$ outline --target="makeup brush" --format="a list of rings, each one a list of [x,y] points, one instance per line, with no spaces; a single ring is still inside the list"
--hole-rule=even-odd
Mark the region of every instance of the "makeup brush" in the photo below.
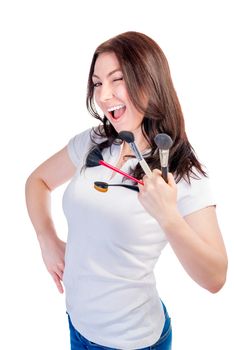
[[[138,147],[135,142],[134,134],[132,132],[128,131],[121,131],[118,135],[122,140],[127,142],[130,146],[138,161],[145,174],[149,176],[153,173],[152,172],[142,155]]]
[[[104,161],[100,150],[96,147],[88,154],[86,161],[86,166],[89,167],[93,167],[97,166],[102,165],[113,170],[114,171],[121,174],[122,175],[142,185],[144,185],[143,181],[137,179],[119,169],[109,164]]]
[[[99,191],[102,192],[106,192],[108,191],[108,187],[111,186],[119,186],[139,192],[139,190],[138,186],[125,184],[109,184],[105,182],[97,181],[95,181],[94,184],[94,188]]]
[[[159,133],[161,134],[157,134],[154,138],[154,141],[159,149],[160,162],[161,166],[162,176],[166,183],[167,181],[168,183],[168,166],[169,154],[169,150],[173,143],[173,142],[170,136],[164,133]]]

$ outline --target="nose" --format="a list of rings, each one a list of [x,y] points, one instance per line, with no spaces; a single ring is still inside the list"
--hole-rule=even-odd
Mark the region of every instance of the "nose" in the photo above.
[[[104,102],[111,99],[113,96],[113,91],[111,87],[108,83],[104,84],[104,82],[100,88],[99,95],[99,97],[101,102]]]

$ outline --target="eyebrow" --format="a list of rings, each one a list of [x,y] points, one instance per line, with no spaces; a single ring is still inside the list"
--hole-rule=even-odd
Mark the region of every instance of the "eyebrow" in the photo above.
[[[109,77],[115,73],[116,72],[122,72],[121,69],[118,68],[108,73],[107,77]],[[100,79],[97,75],[93,74],[92,77],[94,77]]]

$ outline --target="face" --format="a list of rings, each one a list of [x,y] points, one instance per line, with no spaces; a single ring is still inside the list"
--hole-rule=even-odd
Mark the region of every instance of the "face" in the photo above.
[[[121,69],[118,60],[114,53],[103,53],[98,56],[95,64],[93,77],[94,91],[94,95],[96,103],[113,126],[117,132],[124,131],[122,130],[134,132],[135,137],[141,133],[141,128],[140,126],[144,117],[143,113],[139,112],[134,106],[130,100]]]

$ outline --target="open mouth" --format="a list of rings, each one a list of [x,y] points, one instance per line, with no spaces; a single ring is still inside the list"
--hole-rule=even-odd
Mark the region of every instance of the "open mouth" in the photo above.
[[[116,107],[115,107],[108,110],[108,111],[111,115],[113,119],[117,120],[122,117],[122,116],[124,113],[126,109],[126,106],[124,105]]]

